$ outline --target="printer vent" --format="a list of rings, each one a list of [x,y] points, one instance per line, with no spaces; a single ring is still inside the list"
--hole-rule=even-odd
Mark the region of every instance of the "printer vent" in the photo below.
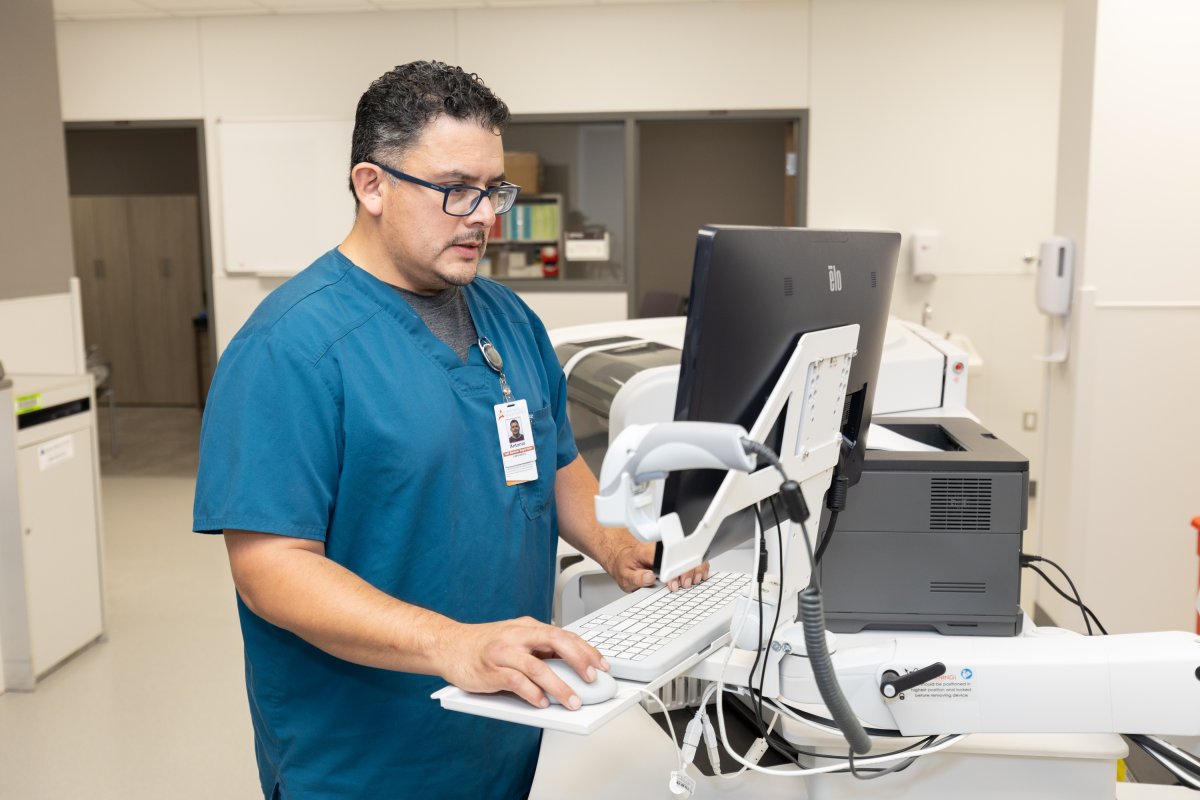
[[[793,296],[794,292],[794,284],[792,276],[786,276],[784,279],[783,290],[784,288],[784,296]]]
[[[931,481],[930,514],[930,528],[935,531],[948,530],[977,531],[989,531],[992,526],[992,480],[988,478],[948,477],[933,477]]]
[[[931,592],[938,593],[987,593],[986,582],[932,581],[929,586]]]

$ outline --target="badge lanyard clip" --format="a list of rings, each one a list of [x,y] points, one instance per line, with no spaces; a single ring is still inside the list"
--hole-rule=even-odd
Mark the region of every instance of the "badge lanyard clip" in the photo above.
[[[491,369],[498,374],[501,388],[505,402],[513,402],[514,397],[503,371],[503,360],[495,346],[486,337],[482,337],[477,341],[486,362]]]

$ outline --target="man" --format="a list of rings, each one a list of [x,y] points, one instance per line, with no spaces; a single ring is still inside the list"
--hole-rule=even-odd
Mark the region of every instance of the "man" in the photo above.
[[[512,444],[523,442],[525,437],[522,433],[519,422],[513,419],[510,423],[510,430],[509,443]]]
[[[653,582],[652,546],[597,524],[594,514],[595,479],[577,453],[565,412],[565,381],[541,322],[512,291],[475,275],[496,215],[511,206],[517,189],[504,182],[502,134],[510,112],[475,76],[444,64],[420,62],[396,68],[373,83],[358,103],[349,178],[358,210],[348,238],[266,298],[225,351],[215,377],[204,419],[193,528],[224,535],[237,592],[260,777],[266,798],[521,797],[530,789],[541,731],[443,710],[428,696],[447,682],[477,693],[509,690],[533,705],[546,707],[548,693],[572,709],[579,701],[540,659],[561,657],[587,679],[608,666],[598,652],[576,636],[549,625],[556,533],[593,558],[627,591]],[[496,422],[499,407],[525,415],[536,458],[516,466],[502,457]],[[706,566],[672,583],[672,588],[704,579]]]

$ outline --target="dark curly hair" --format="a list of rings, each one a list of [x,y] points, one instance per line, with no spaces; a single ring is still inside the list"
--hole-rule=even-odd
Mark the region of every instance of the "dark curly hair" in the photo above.
[[[462,68],[435,61],[418,61],[396,67],[374,81],[358,101],[352,140],[350,167],[368,160],[397,161],[414,145],[427,124],[442,114],[463,121],[475,121],[485,128],[499,134],[504,132],[510,119],[509,108],[473,73],[466,73]],[[353,179],[349,188],[354,195]]]

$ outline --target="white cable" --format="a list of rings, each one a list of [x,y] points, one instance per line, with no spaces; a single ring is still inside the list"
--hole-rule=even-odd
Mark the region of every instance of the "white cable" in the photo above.
[[[717,705],[718,727],[723,745],[732,758],[745,768],[765,774],[786,777],[802,777],[846,770],[846,764],[833,764],[821,767],[791,770],[762,767],[746,760],[733,749],[728,740],[723,708],[723,697],[725,693],[724,677],[731,659],[732,643],[725,657],[717,684]],[[963,740],[967,735],[956,735],[943,742],[913,751],[909,751],[855,760],[856,768],[867,767],[899,760],[914,758],[939,752]],[[745,622],[746,616],[744,614],[734,635],[735,642]],[[772,704],[779,711],[784,711],[779,706]],[[826,729],[839,734],[835,729]]]
[[[820,723],[803,716],[798,710],[783,701],[775,701],[765,700],[776,712],[782,714],[792,720],[805,725],[826,734],[838,737],[842,736],[841,731],[834,726]],[[923,738],[921,737],[905,737],[898,735],[894,737],[882,737],[885,738]]]
[[[639,686],[638,691],[657,702],[663,712],[671,739],[672,745],[675,748],[680,771],[684,771],[686,767],[683,762],[682,754],[676,743],[677,741],[671,718],[668,710],[662,700],[657,695],[657,694]]]
[[[725,679],[735,646],[745,625],[750,604],[747,603],[734,631],[716,682],[718,728],[721,742],[731,757],[743,767],[737,774],[749,769],[765,774],[786,777],[802,777],[846,770],[846,764],[831,764],[827,766],[790,770],[762,767],[756,763],[748,761],[734,750],[729,741],[724,717],[723,700],[726,684]],[[942,742],[912,751],[907,751],[855,760],[855,768],[868,767],[900,760],[913,759],[941,751],[963,740],[967,735],[954,735]],[[758,575],[759,559],[759,548],[755,547],[753,574]],[[762,622],[762,607],[759,611],[760,625]],[[758,530],[759,535],[765,535],[764,531]],[[770,642],[766,642],[766,649],[770,648]]]

